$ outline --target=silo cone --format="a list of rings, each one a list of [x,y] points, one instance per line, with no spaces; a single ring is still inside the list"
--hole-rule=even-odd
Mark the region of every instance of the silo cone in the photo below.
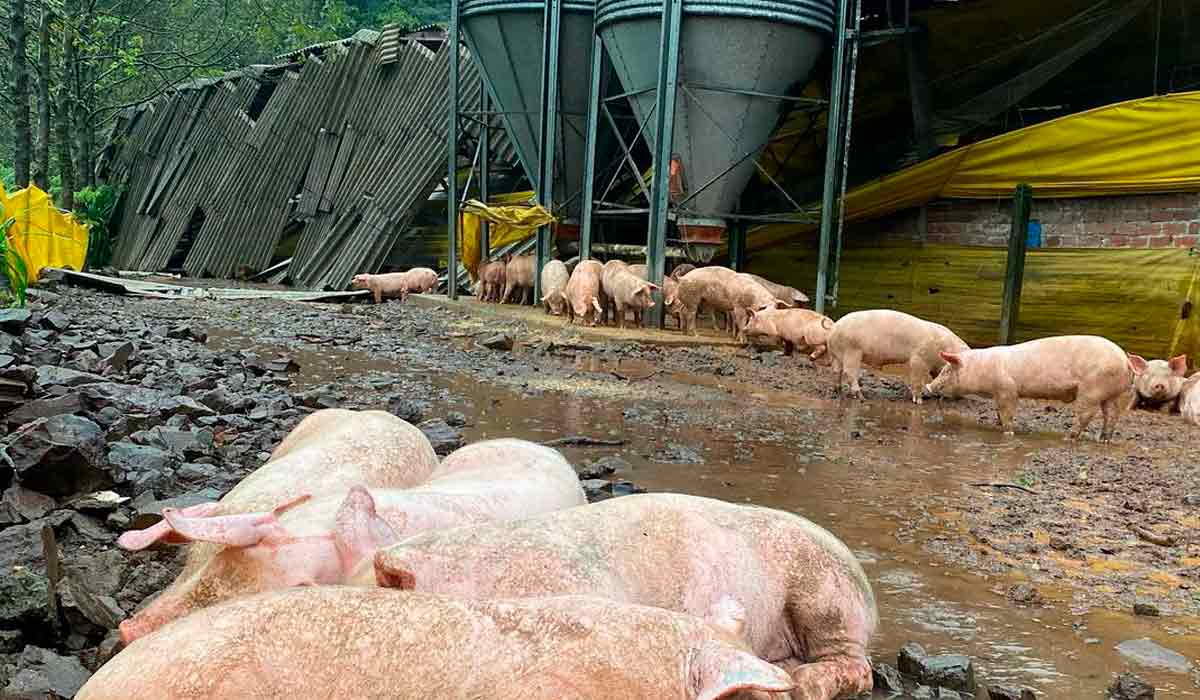
[[[537,183],[540,171],[539,146],[542,56],[544,23],[544,2],[529,0],[463,0],[460,15],[465,40],[483,75],[497,111],[504,112],[502,119],[517,149],[521,163],[531,182]],[[560,207],[568,198],[575,197],[559,215],[568,218],[578,217],[583,199],[577,195],[582,185],[590,82],[589,71],[592,49],[593,3],[569,0],[564,3],[560,22],[559,117],[556,147],[553,199]]]
[[[683,0],[679,61],[679,89],[676,99],[672,177],[672,201],[681,201],[742,159],[739,164],[684,205],[679,215],[680,224],[691,224],[702,241],[714,234],[718,243],[725,226],[720,215],[731,214],[755,169],[755,161],[781,117],[794,103],[707,89],[716,87],[783,95],[795,84],[804,82],[830,39],[835,21],[835,0]],[[597,29],[625,92],[645,91],[630,98],[648,143],[655,148],[653,117],[659,66],[662,2],[651,0],[598,0]]]

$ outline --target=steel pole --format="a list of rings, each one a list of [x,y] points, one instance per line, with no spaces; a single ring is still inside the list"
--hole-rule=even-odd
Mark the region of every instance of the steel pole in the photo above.
[[[656,150],[654,156],[646,256],[647,272],[650,281],[661,287],[665,271],[665,252],[668,223],[669,167],[673,149],[673,133],[678,83],[679,37],[682,14],[682,0],[666,0],[661,21],[660,60],[656,90],[655,119]],[[654,294],[655,306],[647,311],[647,324],[660,329],[663,318],[663,298],[661,290]]]
[[[489,199],[490,161],[490,100],[485,80],[481,76],[480,95],[480,101],[483,125],[481,126],[480,135],[479,196],[480,201],[487,205]],[[486,259],[490,257],[490,233],[489,222],[481,217],[480,224],[480,247],[481,259]]]
[[[447,293],[448,299],[455,300],[458,296],[458,234],[459,212],[457,178],[458,133],[460,46],[459,0],[451,0],[451,19],[448,39],[450,43],[448,92],[449,90],[449,115],[447,139],[448,145],[448,173],[446,190],[447,196],[448,244]]]
[[[844,69],[847,38],[847,20],[849,0],[839,0],[838,8],[828,113],[827,138],[818,258],[818,268],[814,304],[817,313],[825,313],[828,282],[828,270],[833,227],[836,219],[837,195],[840,190],[837,180],[841,158],[840,154],[842,145],[841,132],[843,113]]]
[[[546,0],[544,19],[545,32],[542,55],[542,75],[540,115],[541,119],[540,132],[538,201],[546,210],[553,211],[553,185],[555,169],[556,138],[558,129],[558,86],[559,46],[562,0]],[[537,304],[541,297],[540,280],[541,270],[550,258],[551,227],[547,225],[539,228],[537,235],[537,249],[534,276],[534,303]]]
[[[579,254],[581,260],[591,259],[592,217],[594,202],[594,186],[596,147],[599,125],[599,113],[601,105],[601,81],[603,54],[603,44],[593,26],[593,45],[591,57],[591,77],[587,124],[581,216],[581,228]]]

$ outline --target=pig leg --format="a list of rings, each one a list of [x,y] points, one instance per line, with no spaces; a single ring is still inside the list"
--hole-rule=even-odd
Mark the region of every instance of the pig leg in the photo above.
[[[1005,435],[1014,435],[1014,421],[1018,405],[1018,396],[1015,390],[1011,392],[998,393],[996,397],[999,421]]]
[[[372,288],[375,305],[382,303],[382,291],[377,285]]]
[[[841,370],[839,378],[839,392],[844,379],[849,386],[849,391],[852,397],[862,399],[862,391],[859,382],[859,378],[862,354],[861,350],[851,350],[844,355],[841,359]]]
[[[919,405],[923,403],[923,387],[929,380],[929,368],[927,363],[917,357],[910,358],[909,367],[909,383],[911,395],[911,399],[914,404]]]
[[[500,303],[508,303],[512,294],[514,290],[514,286],[511,282],[506,282],[502,294],[501,298]]]
[[[1116,423],[1121,414],[1120,407],[1120,397],[1108,399],[1101,404],[1101,408],[1103,413],[1103,425],[1101,435],[1101,441],[1107,443],[1111,441]]]
[[[868,662],[864,658],[851,656],[826,657],[814,663],[804,663],[794,658],[770,662],[786,671],[791,676],[796,685],[788,697],[792,700],[833,700],[840,697],[854,697],[871,691],[873,683],[872,671]]]
[[[615,315],[618,328],[623,329],[625,328],[626,320],[626,307],[620,303],[614,302]]]
[[[783,344],[784,348],[783,353],[786,356],[791,356],[795,349],[795,344],[791,341],[783,338]]]
[[[1088,426],[1097,413],[1101,408],[1101,404],[1091,400],[1082,397],[1076,402],[1078,407],[1075,421],[1073,426],[1069,433],[1069,438],[1073,440],[1079,439],[1086,431]],[[1105,422],[1108,422],[1107,417]]]

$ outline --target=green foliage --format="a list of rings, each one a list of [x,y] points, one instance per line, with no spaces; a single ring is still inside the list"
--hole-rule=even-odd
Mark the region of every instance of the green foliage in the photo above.
[[[0,183],[2,183],[5,190],[11,192],[17,189],[15,185],[15,172],[13,166],[7,163],[0,163]]]
[[[108,185],[102,185],[98,187],[89,187],[75,193],[75,217],[81,223],[89,226],[89,241],[85,268],[90,269],[104,268],[112,260],[112,236],[109,226],[119,198],[119,193],[116,188]]]
[[[26,303],[26,296],[28,284],[28,269],[24,260],[9,243],[8,232],[14,223],[14,219],[10,218],[0,224],[0,263],[2,263],[4,278],[7,284],[11,306],[24,307]]]

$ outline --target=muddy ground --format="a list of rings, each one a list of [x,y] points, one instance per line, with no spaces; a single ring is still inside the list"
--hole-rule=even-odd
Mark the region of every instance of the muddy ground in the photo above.
[[[912,638],[936,652],[970,646],[987,678],[1046,690],[1049,698],[1093,696],[1126,664],[1172,694],[1195,693],[1187,658],[1133,662],[1112,648],[1130,637],[1150,637],[1190,658],[1200,653],[1197,523],[1200,511],[1193,432],[1177,417],[1141,412],[1123,417],[1112,445],[1088,440],[1074,445],[1061,439],[1072,419],[1069,407],[1023,403],[1015,438],[1001,435],[991,403],[972,399],[911,405],[901,379],[876,372],[863,379],[864,402],[837,399],[830,371],[770,349],[632,342],[551,323],[428,298],[384,305],[141,299],[59,286],[43,297],[41,315],[58,310],[70,324],[51,335],[59,354],[38,359],[105,375],[103,351],[89,336],[112,344],[130,336],[135,346],[130,367],[110,378],[174,395],[213,398],[212,392],[227,390],[246,401],[159,425],[193,432],[210,427],[213,444],[174,461],[167,478],[125,472],[116,490],[134,499],[119,509],[72,514],[61,546],[86,553],[83,568],[115,564],[110,544],[84,516],[119,532],[122,517],[151,517],[157,502],[225,488],[264,460],[274,443],[308,411],[321,407],[388,408],[413,420],[435,419],[425,427],[449,449],[459,441],[511,435],[542,440],[582,434],[617,444],[565,448],[595,497],[638,489],[683,491],[794,510],[830,528],[856,550],[874,581],[885,623],[875,653],[886,658]],[[120,611],[130,613],[170,580],[178,563],[168,551],[124,555],[121,572],[105,589]],[[112,637],[94,620],[71,645],[90,668],[111,652]],[[140,426],[103,425],[111,441],[154,443],[130,437]],[[22,543],[32,552],[34,517]]]

